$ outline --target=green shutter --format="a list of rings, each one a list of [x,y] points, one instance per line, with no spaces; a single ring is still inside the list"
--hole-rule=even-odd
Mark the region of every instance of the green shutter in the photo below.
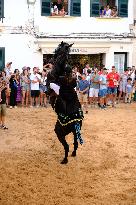
[[[5,48],[0,48],[0,70],[3,70],[5,66]]]
[[[73,16],[81,16],[81,0],[71,0],[70,11],[70,15]]]
[[[41,15],[44,16],[50,16],[51,4],[51,0],[41,0]]]
[[[128,0],[118,0],[118,16],[121,17],[128,17]]]
[[[1,18],[3,23],[4,13],[4,0],[0,0],[0,19],[1,21]]]
[[[98,0],[90,0],[90,16],[95,17],[100,15],[100,1]]]

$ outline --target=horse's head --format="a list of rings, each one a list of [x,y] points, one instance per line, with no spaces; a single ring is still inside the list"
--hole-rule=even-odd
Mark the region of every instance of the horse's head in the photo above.
[[[56,60],[59,56],[60,59],[61,57],[64,58],[64,56],[67,60],[68,58],[68,57],[70,50],[70,46],[71,48],[73,44],[69,44],[65,42],[62,41],[55,50],[55,54],[54,57]]]
[[[52,60],[53,60],[53,68],[50,72],[50,75],[47,76],[47,81],[50,82],[54,81],[55,82],[59,82],[59,77],[62,76],[70,76],[72,72],[72,70],[70,66],[68,64],[68,55],[69,57],[70,47],[74,44],[69,44],[65,42],[62,41],[55,50],[55,53]]]

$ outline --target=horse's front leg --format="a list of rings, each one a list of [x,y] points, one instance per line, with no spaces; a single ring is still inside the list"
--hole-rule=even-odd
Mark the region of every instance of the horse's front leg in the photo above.
[[[74,149],[71,155],[71,156],[75,157],[76,156],[76,152],[78,148],[78,145],[77,136],[76,132],[73,132],[74,136]]]
[[[68,162],[68,158],[69,146],[66,141],[65,139],[65,135],[62,134],[62,130],[61,129],[60,124],[56,123],[55,130],[55,132],[59,140],[63,146],[65,151],[65,155],[63,161],[62,159],[61,164],[67,164]]]
[[[57,135],[57,136],[59,140],[62,144],[64,148],[65,152],[65,154],[64,158],[61,162],[61,164],[67,164],[68,162],[68,158],[69,146],[66,141],[65,138],[65,136]]]

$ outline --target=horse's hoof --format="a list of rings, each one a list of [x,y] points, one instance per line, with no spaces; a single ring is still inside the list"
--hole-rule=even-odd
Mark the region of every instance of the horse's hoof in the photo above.
[[[68,163],[68,159],[66,158],[64,158],[61,163],[62,164],[67,164]]]
[[[71,155],[73,157],[77,156],[76,155],[76,151],[73,151]]]

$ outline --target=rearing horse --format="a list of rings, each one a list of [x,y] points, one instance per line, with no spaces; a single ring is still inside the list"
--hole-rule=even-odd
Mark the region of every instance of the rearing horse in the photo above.
[[[55,127],[55,132],[59,140],[62,144],[64,148],[65,152],[65,154],[64,158],[61,163],[61,164],[65,164],[68,162],[68,158],[69,146],[66,141],[65,136],[72,132],[74,136],[74,149],[72,153],[72,157],[76,156],[76,152],[78,147],[78,140],[83,145],[83,141],[80,132],[82,124],[83,116],[83,112],[80,105],[77,94],[75,90],[76,84],[76,77],[72,77],[72,70],[70,66],[68,64],[68,60],[70,49],[70,48],[73,44],[68,45],[70,44],[63,42],[61,42],[56,50],[53,58],[54,66],[52,70],[48,73],[47,78],[47,85],[49,89],[48,90],[50,89],[52,83],[57,86],[59,86],[59,93],[56,95],[54,91],[52,90],[51,89],[49,93],[51,101],[51,104],[53,108],[57,114],[58,118]]]

